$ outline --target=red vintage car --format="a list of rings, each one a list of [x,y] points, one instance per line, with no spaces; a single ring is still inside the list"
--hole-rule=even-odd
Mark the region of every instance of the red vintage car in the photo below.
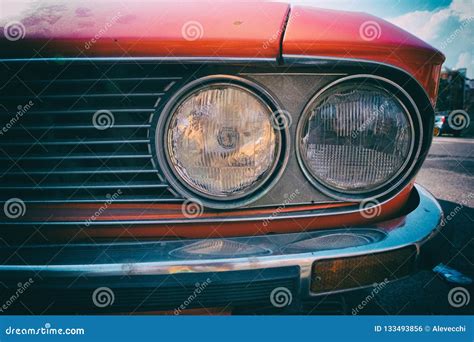
[[[198,311],[235,313],[264,308],[296,313],[325,295],[358,289],[404,277],[434,261],[427,251],[441,225],[442,212],[436,200],[414,181],[431,145],[439,72],[445,56],[426,43],[390,23],[370,15],[265,2],[250,3],[210,2],[107,2],[69,1],[33,6],[1,21],[0,51],[0,117],[1,199],[3,203],[0,236],[0,282],[3,286],[1,313],[82,313],[165,312],[178,314]]]

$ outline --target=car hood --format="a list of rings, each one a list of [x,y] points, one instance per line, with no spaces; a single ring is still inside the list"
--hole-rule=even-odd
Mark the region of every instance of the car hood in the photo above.
[[[433,104],[435,103],[439,74],[445,57],[439,51],[409,33],[386,21],[364,13],[337,11],[290,5],[284,3],[199,1],[195,2],[109,1],[60,1],[54,0],[43,3],[33,2],[15,11],[16,2],[12,0],[2,4],[4,13],[0,18],[0,31],[4,33],[0,40],[0,58],[67,57],[208,57],[268,58],[285,61],[285,56],[295,55],[322,58],[339,58],[380,62],[401,68],[414,76],[425,89]]]
[[[136,57],[159,56],[176,57],[185,56],[269,58],[276,58],[280,53],[280,43],[284,26],[288,16],[289,5],[284,3],[252,2],[238,3],[201,1],[197,2],[105,1],[57,1],[42,3],[33,2],[23,8],[13,0],[6,3],[7,10],[0,18],[0,32],[4,31],[4,37],[0,38],[0,57],[5,58],[30,57]]]
[[[406,71],[416,78],[425,89],[434,105],[441,66],[445,59],[444,55],[436,49],[410,33],[384,20],[366,13],[339,11],[298,6],[292,6],[283,41],[283,57],[296,55],[323,58],[337,58],[358,61],[368,61],[382,63],[397,67]]]
[[[91,56],[110,57],[174,56],[229,57],[278,57],[282,54],[338,57],[379,61],[404,67],[408,64],[441,64],[445,58],[440,52],[418,38],[388,22],[364,13],[338,11],[298,6],[291,7],[284,3],[258,2],[240,2],[236,3],[204,1],[191,2],[115,1],[97,1],[83,0],[36,2],[22,4],[7,0],[5,13],[0,14],[0,31],[4,33],[0,40],[4,44],[9,44],[8,49],[1,49],[0,57],[20,57],[22,53],[30,54],[34,47],[36,57],[50,57],[60,55],[71,57]]]

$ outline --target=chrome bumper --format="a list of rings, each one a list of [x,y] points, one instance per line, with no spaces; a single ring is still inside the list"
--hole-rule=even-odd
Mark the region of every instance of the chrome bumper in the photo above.
[[[169,252],[189,245],[201,240],[192,240],[134,243],[94,244],[67,246],[32,247],[32,257],[23,264],[13,264],[11,261],[0,265],[0,279],[25,279],[29,274],[40,275],[41,279],[69,279],[84,277],[88,279],[110,277],[157,276],[170,275],[174,277],[214,273],[222,275],[234,271],[248,271],[276,269],[298,269],[299,273],[297,290],[301,299],[314,297],[324,293],[313,293],[310,288],[312,267],[315,262],[327,259],[335,259],[391,251],[414,245],[418,257],[425,243],[437,233],[442,217],[442,210],[432,195],[417,184],[414,189],[418,194],[419,200],[415,207],[406,215],[390,221],[381,222],[370,227],[339,228],[330,230],[265,236],[226,238],[225,240],[237,243],[241,246],[251,246],[267,253],[255,255],[249,254],[243,256],[238,254],[225,257],[196,255],[192,257],[185,257]],[[381,239],[360,246],[329,249],[307,250],[303,252],[290,252],[285,246],[294,241],[343,232],[357,235],[361,231],[372,231],[384,234]],[[37,260],[44,260],[38,264]]]

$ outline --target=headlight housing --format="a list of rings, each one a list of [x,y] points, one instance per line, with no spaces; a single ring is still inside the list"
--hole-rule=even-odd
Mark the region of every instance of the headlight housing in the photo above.
[[[300,164],[308,179],[321,191],[336,198],[346,200],[360,200],[368,197],[379,196],[398,186],[408,173],[408,169],[419,151],[416,141],[421,135],[417,139],[415,131],[419,128],[407,107],[409,100],[395,84],[383,82],[374,76],[361,77],[346,78],[335,82],[316,94],[306,107],[298,125],[297,138],[298,157]]]
[[[277,165],[281,164],[284,158],[285,132],[278,126],[277,107],[268,95],[255,86],[233,78],[220,79],[208,78],[189,84],[171,103],[167,116],[159,127],[157,135],[157,146],[162,145],[164,149],[162,164],[166,165],[164,171],[177,189],[188,198],[196,196],[207,206],[219,208],[227,208],[241,205],[256,199],[256,193],[268,188],[278,177]]]

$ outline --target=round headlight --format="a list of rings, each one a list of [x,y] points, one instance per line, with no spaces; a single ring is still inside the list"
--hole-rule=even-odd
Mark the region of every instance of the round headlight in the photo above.
[[[414,149],[414,128],[409,112],[401,100],[385,88],[374,82],[363,82],[351,80],[336,84],[316,95],[306,108],[298,129],[299,158],[304,170],[315,185],[328,194],[345,199],[360,199],[362,195],[373,194],[375,190],[382,191],[382,187],[394,185],[409,161]]]
[[[256,191],[269,179],[279,159],[281,146],[281,133],[275,125],[272,109],[259,95],[247,88],[238,84],[224,83],[212,83],[195,88],[179,99],[172,109],[164,131],[165,152],[170,169],[179,181],[185,185],[186,189],[210,199],[222,201],[242,198]]]

